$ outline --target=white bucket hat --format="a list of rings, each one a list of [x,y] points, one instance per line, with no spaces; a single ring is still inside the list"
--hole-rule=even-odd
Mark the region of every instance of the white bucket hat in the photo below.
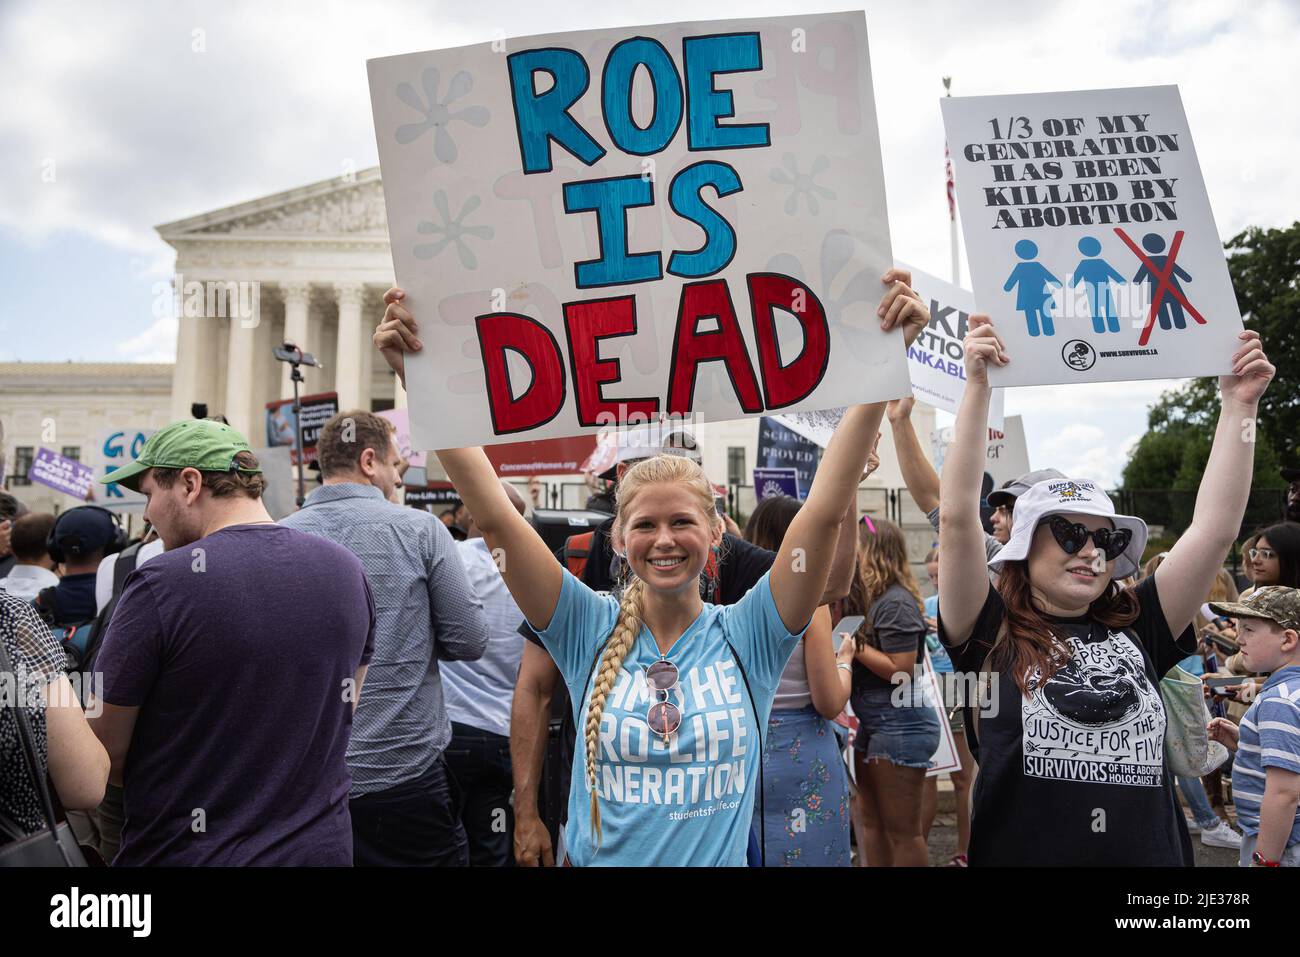
[[[995,571],[1005,562],[1027,559],[1034,533],[1043,519],[1056,514],[1076,514],[1093,515],[1110,519],[1116,529],[1128,529],[1131,533],[1131,542],[1116,561],[1112,577],[1118,579],[1137,574],[1148,538],[1147,524],[1141,518],[1117,514],[1109,496],[1092,481],[1063,478],[1039,481],[1016,499],[1011,536],[1006,545],[987,562]]]

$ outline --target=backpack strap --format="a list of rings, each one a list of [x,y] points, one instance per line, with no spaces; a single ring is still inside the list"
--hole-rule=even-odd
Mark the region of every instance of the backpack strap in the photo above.
[[[569,572],[581,580],[590,555],[594,532],[587,532],[581,534],[570,536],[566,539],[563,550],[564,563]]]
[[[736,662],[746,689],[755,718],[758,741],[758,774],[757,815],[760,827],[759,843],[760,857],[760,866],[766,867],[765,812],[765,793],[764,770],[765,740],[762,715],[758,712],[755,698],[742,660],[729,638],[723,633],[723,639]]]
[[[120,552],[114,564],[111,596],[111,600],[115,599],[120,595],[124,588],[126,576],[137,567],[139,552],[143,543],[137,542]]]
[[[715,604],[721,604],[721,593],[719,555],[717,549],[711,549],[701,576],[701,597],[706,603]]]
[[[57,586],[48,586],[40,591],[32,601],[34,608],[48,624],[59,619],[59,609],[57,595]]]

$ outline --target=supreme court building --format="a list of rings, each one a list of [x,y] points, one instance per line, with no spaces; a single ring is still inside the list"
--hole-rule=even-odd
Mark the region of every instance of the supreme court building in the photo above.
[[[289,366],[273,358],[272,348],[288,340],[316,357],[323,368],[303,368],[302,395],[337,390],[341,409],[383,410],[403,402],[396,379],[371,346],[371,335],[383,310],[382,295],[394,281],[378,167],[157,226],[160,237],[176,250],[177,358],[172,382],[171,420],[190,417],[192,403],[206,403],[211,414],[222,414],[255,445],[262,444],[264,407],[269,402],[292,397]]]

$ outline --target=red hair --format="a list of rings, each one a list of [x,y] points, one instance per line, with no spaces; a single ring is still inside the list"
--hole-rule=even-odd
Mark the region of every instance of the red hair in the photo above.
[[[1031,690],[1029,678],[1037,668],[1040,685],[1071,661],[1071,650],[1065,635],[1054,629],[1034,601],[1026,560],[1004,562],[997,587],[1006,609],[1006,637],[993,648],[991,664],[1000,672],[1010,671],[1022,694],[1028,696]],[[1089,605],[1088,616],[1112,629],[1128,627],[1137,619],[1140,608],[1132,589],[1122,589],[1111,579],[1103,593]]]

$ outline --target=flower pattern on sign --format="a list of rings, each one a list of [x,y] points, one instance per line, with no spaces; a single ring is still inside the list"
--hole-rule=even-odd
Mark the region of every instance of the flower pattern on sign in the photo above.
[[[441,222],[421,221],[417,226],[417,232],[427,235],[441,235],[441,239],[431,243],[416,243],[411,250],[417,258],[425,260],[436,258],[449,244],[454,243],[461,263],[466,269],[477,269],[477,258],[465,239],[471,236],[489,240],[494,234],[493,227],[484,225],[472,226],[463,224],[466,217],[481,205],[481,198],[476,195],[469,197],[462,206],[458,214],[453,219],[445,191],[439,189],[433,197]]]
[[[455,121],[461,121],[476,127],[483,127],[489,122],[490,111],[484,106],[469,106],[454,112],[450,108],[452,103],[468,94],[473,86],[473,77],[468,71],[459,71],[450,81],[445,99],[438,100],[440,73],[436,67],[429,67],[423,71],[421,78],[424,94],[423,100],[411,83],[400,83],[395,90],[397,98],[424,116],[424,121],[400,125],[395,132],[395,139],[401,145],[407,145],[418,139],[428,130],[434,130],[434,154],[442,163],[453,163],[458,155],[458,148],[448,127]]]
[[[790,192],[784,205],[784,212],[792,217],[798,212],[799,198],[803,197],[809,211],[814,216],[819,214],[820,210],[819,196],[827,200],[837,199],[835,192],[814,182],[815,177],[829,169],[831,161],[824,155],[819,155],[814,159],[809,173],[799,173],[798,163],[793,153],[785,153],[782,160],[782,168],[771,169],[770,178],[776,183],[789,186]]]

